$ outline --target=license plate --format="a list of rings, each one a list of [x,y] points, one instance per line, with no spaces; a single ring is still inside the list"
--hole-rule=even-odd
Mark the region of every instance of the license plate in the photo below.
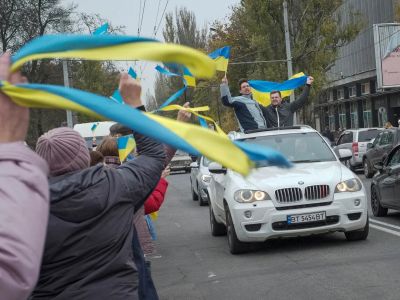
[[[287,222],[289,225],[292,224],[305,223],[322,221],[326,219],[326,212],[318,212],[314,213],[303,214],[293,215],[288,215],[287,218]]]

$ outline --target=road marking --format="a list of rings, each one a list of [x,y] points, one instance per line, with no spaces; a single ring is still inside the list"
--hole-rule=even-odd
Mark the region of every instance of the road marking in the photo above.
[[[394,228],[395,229],[400,230],[400,226],[393,225],[389,223],[384,222],[376,220],[377,219],[370,218],[370,222],[371,222],[381,225],[388,227]]]
[[[208,272],[208,278],[216,277],[216,274],[215,274],[211,271],[212,272]]]
[[[369,224],[369,227],[382,231],[388,233],[392,234],[396,236],[400,237],[400,233],[396,231],[386,228],[376,225],[372,224]]]

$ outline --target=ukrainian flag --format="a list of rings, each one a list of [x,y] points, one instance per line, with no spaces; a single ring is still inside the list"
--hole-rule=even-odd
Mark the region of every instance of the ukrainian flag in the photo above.
[[[216,70],[226,72],[228,67],[229,57],[230,59],[230,53],[231,47],[229,46],[225,46],[225,47],[218,49],[208,55],[211,58],[215,61],[216,65]]]
[[[183,70],[183,78],[185,79],[187,86],[194,87],[196,87],[196,80],[195,78],[189,70],[188,68],[184,67]]]
[[[253,98],[258,102],[264,106],[268,106],[271,102],[270,97],[270,92],[275,91],[280,91],[282,98],[288,97],[293,93],[294,89],[304,85],[306,83],[307,77],[303,72],[294,75],[288,80],[282,83],[265,81],[255,80],[250,80],[249,84],[251,87]]]
[[[132,151],[136,148],[136,144],[135,139],[131,136],[122,136],[117,139],[118,150],[120,162],[122,163]]]
[[[109,25],[110,24],[106,23],[102,25],[93,32],[93,35],[99,35],[106,34],[108,30],[109,26]]]

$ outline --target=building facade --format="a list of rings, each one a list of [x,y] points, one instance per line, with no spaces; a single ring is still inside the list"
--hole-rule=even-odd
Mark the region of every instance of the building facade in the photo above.
[[[337,59],[327,75],[329,83],[319,97],[314,113],[321,129],[329,127],[331,131],[338,131],[342,129],[374,127],[383,127],[388,120],[396,127],[400,118],[400,88],[396,88],[381,90],[377,90],[377,78],[373,29],[373,24],[386,23],[394,23],[395,17],[395,9],[399,1],[395,0],[348,0],[337,10],[341,20],[345,24],[355,17],[349,12],[357,12],[361,17],[365,26],[353,41],[340,48]]]

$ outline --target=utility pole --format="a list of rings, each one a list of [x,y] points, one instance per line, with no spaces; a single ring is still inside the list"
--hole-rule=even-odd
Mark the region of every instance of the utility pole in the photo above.
[[[288,78],[289,78],[293,75],[292,60],[289,31],[288,10],[288,5],[286,0],[283,1],[284,22],[285,41],[286,47],[287,64]],[[294,124],[297,124],[297,116],[295,111],[293,118],[294,120]],[[292,102],[296,99],[294,99],[294,94],[293,92],[290,96],[290,102]]]
[[[63,69],[64,85],[65,87],[69,87],[70,86],[69,79],[69,75],[67,61],[65,60],[63,60]],[[66,111],[67,117],[67,125],[69,128],[73,128],[72,110],[68,110]]]

